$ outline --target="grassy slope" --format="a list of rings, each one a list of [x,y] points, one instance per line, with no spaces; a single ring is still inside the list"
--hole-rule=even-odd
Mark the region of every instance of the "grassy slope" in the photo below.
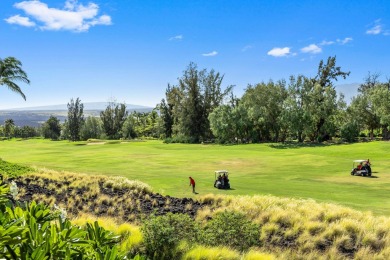
[[[362,210],[369,210],[377,214],[390,215],[390,202],[388,198],[390,187],[390,143],[386,142],[358,143],[360,144],[307,147],[295,147],[279,145],[257,144],[235,146],[164,144],[158,141],[139,142],[99,145],[79,145],[65,141],[55,142],[44,140],[33,140],[17,141],[13,140],[0,142],[0,158],[10,162],[62,170],[95,174],[120,175],[133,179],[138,179],[151,185],[155,191],[168,195],[182,197],[194,196],[190,191],[188,176],[194,177],[197,182],[197,191],[201,194],[209,193],[238,195],[269,194],[285,197],[306,198],[313,198],[319,201],[334,202]],[[354,177],[349,174],[353,159],[365,159],[370,157],[375,178]],[[227,169],[230,173],[232,190],[226,191],[213,188],[214,170]]]

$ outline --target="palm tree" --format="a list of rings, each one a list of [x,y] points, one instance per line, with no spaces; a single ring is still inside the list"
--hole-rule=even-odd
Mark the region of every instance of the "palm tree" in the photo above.
[[[19,94],[26,100],[26,98],[20,87],[14,82],[16,81],[20,81],[29,84],[30,82],[25,71],[21,68],[22,64],[20,61],[13,57],[8,57],[4,59],[0,59],[0,86],[3,85],[9,88],[10,90],[15,92]]]
[[[14,120],[12,119],[7,119],[6,121],[5,119],[4,129],[4,133],[7,138],[10,138],[12,136],[15,125]]]

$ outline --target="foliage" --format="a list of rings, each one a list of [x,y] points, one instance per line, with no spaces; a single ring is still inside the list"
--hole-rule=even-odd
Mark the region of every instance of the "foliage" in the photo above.
[[[344,140],[348,142],[355,142],[359,134],[359,126],[357,122],[347,122],[347,123],[343,125],[340,131],[340,135]]]
[[[175,250],[180,241],[184,240],[191,241],[195,241],[197,238],[198,227],[188,215],[168,213],[166,216],[151,216],[145,220],[141,228],[144,238],[146,248],[146,252],[148,256],[154,259],[172,259],[175,255]]]
[[[61,132],[61,127],[59,119],[53,116],[49,116],[51,117],[43,124],[42,129],[42,133],[44,138],[49,138],[52,140],[57,140],[60,138]]]
[[[158,108],[161,114],[161,116],[163,123],[164,134],[164,138],[171,138],[173,129],[172,131],[174,121],[173,114],[173,104],[166,104],[168,103],[164,100],[166,99],[162,99],[160,104],[159,104]],[[166,94],[167,95],[168,95],[167,91]]]
[[[100,138],[103,132],[102,123],[101,119],[97,117],[89,116],[88,116],[85,121],[80,130],[80,136],[82,140],[84,140]]]
[[[67,104],[68,110],[68,115],[66,123],[66,126],[68,129],[69,136],[67,138],[71,141],[79,141],[80,139],[80,133],[82,126],[84,122],[83,110],[84,106],[81,102],[82,101],[78,98],[74,101],[72,97],[71,102]]]
[[[19,127],[15,127],[14,132],[14,137],[27,138],[35,137],[39,136],[39,134],[36,128],[30,126],[24,125],[26,126]]]
[[[8,162],[5,161],[0,158],[0,175],[7,176],[5,177],[11,178],[19,176],[32,172],[34,170],[30,167],[21,165]]]
[[[0,59],[0,86],[4,85],[5,86],[10,90],[17,93],[22,96],[23,99],[26,100],[26,97],[19,86],[15,83],[19,81],[25,83],[29,84],[30,82],[26,73],[22,68],[22,64],[20,61],[13,57],[8,57],[4,59]]]
[[[139,138],[146,137],[155,138],[159,138],[162,130],[160,124],[161,124],[161,120],[155,108],[153,111],[146,113],[138,112],[134,111],[129,115],[123,125],[122,130],[122,137],[126,139]]]
[[[275,142],[279,141],[283,130],[281,119],[282,108],[283,102],[286,98],[285,82],[282,81],[275,83],[271,81],[268,84],[262,83],[253,86],[249,85],[239,105],[243,105],[248,112],[248,118],[252,125],[250,125],[252,132],[250,138],[256,141],[265,141],[269,140]]]
[[[106,108],[105,110],[100,113],[100,118],[102,122],[103,129],[105,133],[109,139],[118,139],[122,136],[121,130],[128,114],[126,110],[126,105],[124,104],[118,104],[114,102],[110,102]]]
[[[343,110],[345,106],[342,95],[338,98],[332,82],[341,77],[345,78],[349,73],[343,72],[336,65],[336,57],[329,57],[326,64],[321,60],[316,77],[310,78],[300,75],[296,78],[291,76],[288,84],[283,80],[279,81],[249,85],[241,99],[228,105],[221,105],[210,113],[209,117],[211,130],[219,142],[235,142],[239,140],[255,142],[282,142],[288,139],[296,139],[300,142],[304,141],[306,137],[315,142],[321,142],[329,139],[337,134],[342,122]]]
[[[185,140],[196,143],[208,140],[212,138],[212,134],[210,129],[209,114],[217,107],[222,104],[225,97],[231,92],[232,86],[227,87],[224,91],[221,88],[222,81],[224,76],[217,72],[204,70],[199,71],[196,64],[191,62],[180,78],[177,86],[168,85],[166,92],[166,98],[161,101],[159,107],[162,118],[165,137],[169,138],[182,135],[186,137]]]
[[[245,217],[243,213],[232,211],[225,211],[217,214],[208,222],[204,228],[203,235],[204,236],[203,241],[206,245],[215,246],[226,246],[237,249],[240,251],[246,250],[253,246],[255,246],[259,244],[260,229],[259,226],[253,223]]]
[[[13,136],[14,132],[15,124],[13,119],[9,119],[5,120],[4,128],[4,132],[5,136],[9,138]]]
[[[3,184],[0,188],[0,205],[1,209],[0,216],[0,247],[4,249],[0,253],[0,257],[4,257],[8,259],[110,259],[124,259],[126,255],[120,254],[116,245],[118,241],[116,236],[100,227],[96,221],[93,225],[86,225],[85,229],[74,225],[67,219],[60,218],[58,213],[51,211],[46,205],[33,202],[29,204],[19,206],[15,206],[7,200],[5,196],[8,191]]]

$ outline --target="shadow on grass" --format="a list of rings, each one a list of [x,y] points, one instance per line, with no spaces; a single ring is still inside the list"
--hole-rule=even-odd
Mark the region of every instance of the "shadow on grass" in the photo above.
[[[336,146],[345,145],[349,145],[352,143],[302,143],[293,142],[289,143],[280,143],[270,144],[269,146],[270,148],[279,149],[296,149],[308,147],[319,147]]]
[[[75,146],[82,146],[87,145],[87,143],[74,143]]]

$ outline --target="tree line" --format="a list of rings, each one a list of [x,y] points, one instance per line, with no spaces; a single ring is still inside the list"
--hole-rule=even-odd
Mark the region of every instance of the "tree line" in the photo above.
[[[242,97],[238,98],[232,94],[232,85],[222,89],[223,75],[214,71],[198,70],[195,64],[191,63],[178,80],[178,85],[168,85],[165,98],[161,102],[159,107],[164,129],[164,137],[168,141],[189,142],[194,143],[212,141],[222,143],[251,142],[282,142],[291,140],[321,142],[337,137],[349,142],[355,141],[357,137],[366,133],[371,137],[380,136],[384,139],[389,139],[390,111],[390,80],[383,82],[379,82],[379,74],[369,74],[360,86],[356,95],[348,106],[342,94],[338,95],[334,83],[341,78],[346,79],[351,72],[346,72],[336,65],[336,57],[329,57],[326,61],[320,60],[316,76],[308,77],[303,75],[291,76],[288,81],[283,80],[264,82],[252,85],[248,85]]]
[[[169,142],[199,143],[204,142],[233,143],[242,142],[281,142],[295,140],[299,142],[309,141],[314,142],[321,142],[337,138],[350,142],[355,141],[359,136],[380,137],[386,140],[390,139],[390,80],[381,83],[379,73],[369,74],[358,89],[358,93],[348,105],[341,94],[337,94],[334,83],[341,78],[346,79],[351,72],[346,72],[336,65],[336,57],[330,57],[325,61],[321,60],[316,74],[313,78],[302,75],[292,76],[287,80],[271,81],[248,85],[242,97],[236,97],[233,93],[233,86],[222,87],[224,75],[214,70],[199,69],[195,63],[190,63],[176,84],[168,84],[164,97],[151,113],[128,112],[125,104],[110,102],[99,117],[84,117],[83,106],[80,99],[71,99],[68,105],[68,117],[62,125],[56,117],[52,116],[39,128],[25,127],[16,127],[12,119],[6,120],[0,128],[0,134],[6,138],[42,136],[53,140],[66,139],[73,141],[92,139],[107,139],[159,138]],[[13,57],[0,60],[0,85],[4,85],[26,98],[15,81],[29,82],[27,75],[21,68],[21,63]]]
[[[161,126],[161,121],[155,108],[152,112],[140,112],[134,111],[129,113],[126,108],[126,105],[114,102],[110,102],[104,111],[101,111],[99,117],[90,116],[84,117],[83,105],[80,99],[71,99],[68,105],[68,116],[62,124],[59,119],[53,115],[38,128],[27,126],[17,127],[12,119],[5,120],[4,125],[0,126],[0,135],[4,138],[10,138],[15,137],[22,138],[41,137],[53,140],[63,140],[76,141],[92,139],[123,139],[146,138],[160,138]]]

